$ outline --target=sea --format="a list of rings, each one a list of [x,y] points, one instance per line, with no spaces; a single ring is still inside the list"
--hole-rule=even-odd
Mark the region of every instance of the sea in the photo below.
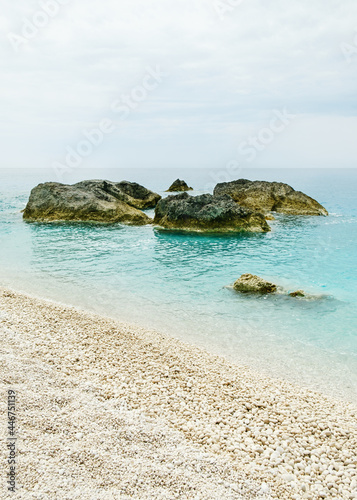
[[[0,169],[0,285],[156,330],[201,347],[228,360],[267,375],[283,379],[336,398],[357,403],[357,169],[242,169],[234,176],[227,168],[168,169],[104,169],[74,169],[61,176],[52,170]],[[328,217],[290,216],[276,214],[275,221],[269,221],[271,232],[262,234],[214,235],[161,231],[151,226],[134,227],[117,224],[107,224],[71,222],[31,223],[23,221],[21,212],[26,205],[31,189],[41,182],[52,181],[73,183],[86,179],[99,179],[136,181],[166,197],[165,191],[176,178],[181,178],[194,188],[193,195],[212,191],[216,183],[239,178],[285,182],[318,200],[330,212]],[[294,298],[284,294],[254,296],[236,293],[231,286],[242,273],[256,274],[282,286],[287,292],[303,289],[310,298]]]

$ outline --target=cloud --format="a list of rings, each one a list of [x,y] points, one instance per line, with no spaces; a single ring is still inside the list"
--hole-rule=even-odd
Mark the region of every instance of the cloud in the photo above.
[[[109,0],[102,2],[89,0],[50,0],[34,1],[18,0],[3,8],[0,21],[2,35],[0,53],[3,63],[0,89],[2,116],[0,132],[4,140],[1,166],[50,167],[52,161],[64,154],[66,146],[77,142],[83,128],[110,115],[111,103],[140,83],[148,66],[158,65],[170,75],[132,114],[128,123],[123,124],[87,163],[104,162],[113,165],[117,156],[135,166],[169,166],[173,162],[188,166],[203,166],[228,161],[238,142],[265,124],[274,109],[286,108],[298,115],[309,131],[314,122],[313,142],[310,133],[287,131],[291,136],[288,146],[278,139],[259,157],[260,164],[270,166],[285,154],[288,164],[297,166],[296,154],[301,148],[309,151],[316,167],[326,165],[326,148],[321,137],[331,137],[334,122],[339,124],[334,133],[336,151],[343,148],[345,165],[352,167],[356,152],[350,130],[355,131],[356,103],[354,95],[357,67],[357,57],[348,63],[341,50],[341,43],[355,44],[357,5],[355,1],[316,0],[282,1],[245,0],[225,13],[222,21],[212,0],[178,0],[174,3],[163,0]],[[9,33],[22,36],[24,27],[32,23],[51,2],[58,2],[58,13],[15,51],[8,37]],[[324,123],[331,123],[330,132],[325,132]]]

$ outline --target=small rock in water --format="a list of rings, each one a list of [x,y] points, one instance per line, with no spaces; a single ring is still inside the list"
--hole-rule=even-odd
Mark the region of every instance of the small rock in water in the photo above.
[[[305,297],[305,292],[302,290],[297,290],[297,291],[289,293],[289,296],[294,297]]]
[[[278,286],[261,278],[255,275],[249,274],[243,274],[234,284],[233,286],[235,290],[240,292],[247,293],[251,292],[252,293],[272,293],[276,291]]]
[[[176,179],[172,184],[167,191],[168,192],[180,192],[189,191],[193,190],[193,188],[188,186],[186,182],[184,180]]]

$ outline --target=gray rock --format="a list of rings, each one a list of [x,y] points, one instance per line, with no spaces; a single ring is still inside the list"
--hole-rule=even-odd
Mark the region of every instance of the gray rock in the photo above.
[[[93,189],[96,185],[100,189],[110,194],[119,200],[133,207],[141,210],[155,207],[157,203],[162,197],[158,194],[151,191],[137,183],[125,181],[119,182],[114,182],[103,180],[89,180],[76,183],[75,186]]]
[[[167,191],[168,192],[181,192],[193,190],[193,188],[188,186],[185,181],[178,179],[175,181],[174,181]]]
[[[152,221],[146,214],[122,201],[110,193],[112,183],[108,183],[105,181],[84,181],[74,185],[69,185],[53,182],[49,182],[41,184],[32,189],[29,200],[23,214],[24,220],[35,221],[67,220],[78,221],[121,222],[125,224],[142,225],[151,223]]]
[[[245,293],[273,293],[277,291],[277,287],[276,285],[265,280],[255,275],[249,274],[243,274],[233,285],[234,290]]]
[[[210,232],[237,232],[242,231],[265,232],[271,230],[263,215],[257,212],[238,206],[228,195],[220,196],[214,196],[209,194],[205,194],[197,196],[191,196],[186,193],[182,193],[175,196],[172,195],[160,200],[156,208],[155,213],[154,223],[164,228],[171,229],[179,229]]]
[[[327,210],[314,199],[299,191],[295,191],[292,187],[284,183],[261,181],[251,181],[244,179],[217,184],[214,190],[214,195],[228,194],[241,206],[266,213],[270,211],[294,215],[328,215]]]

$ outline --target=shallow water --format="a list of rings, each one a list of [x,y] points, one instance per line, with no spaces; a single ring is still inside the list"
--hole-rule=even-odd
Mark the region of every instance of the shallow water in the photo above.
[[[314,197],[330,211],[330,217],[299,217],[278,215],[275,221],[268,221],[273,231],[260,235],[208,235],[154,230],[151,226],[141,227],[80,223],[24,223],[20,211],[25,205],[31,188],[41,181],[56,180],[51,171],[13,171],[2,169],[0,175],[0,283],[22,290],[162,330],[249,366],[349,400],[357,401],[357,268],[356,245],[357,241],[356,170],[271,170],[242,172],[240,177],[284,181]],[[106,178],[112,180],[135,180],[160,193],[179,175],[200,192],[208,191],[213,185],[213,179],[224,174],[201,169],[177,172],[168,170],[162,171],[135,170],[119,171],[75,171],[66,182],[75,182],[87,178]],[[315,296],[316,300],[298,299],[280,295],[254,297],[237,294],[228,286],[245,272],[256,274],[280,284],[289,291],[302,289]]]

